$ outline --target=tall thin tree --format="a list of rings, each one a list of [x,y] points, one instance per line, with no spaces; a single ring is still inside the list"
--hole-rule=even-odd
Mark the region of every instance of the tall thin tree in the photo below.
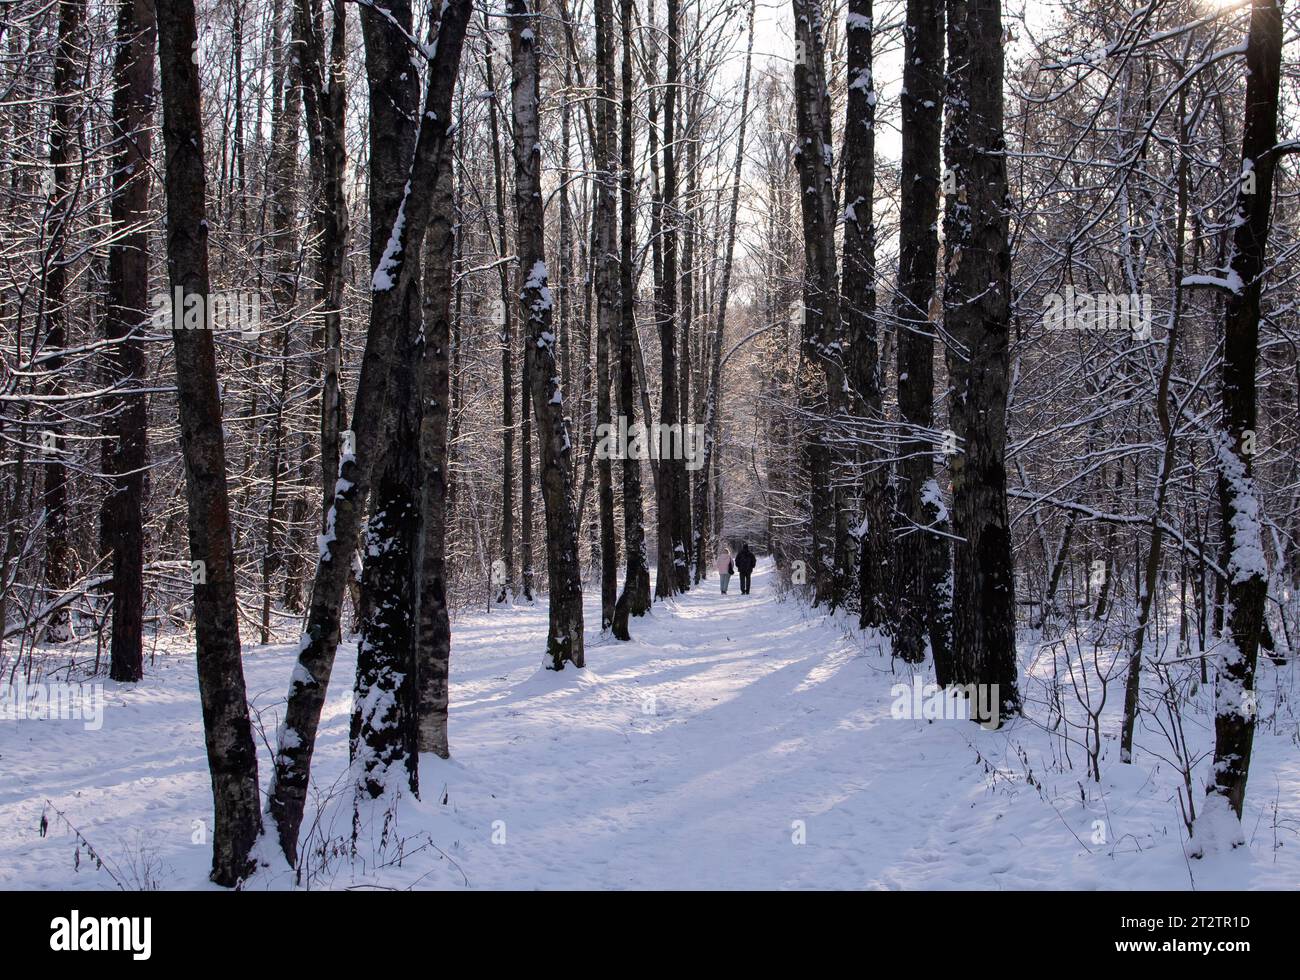
[[[153,0],[118,0],[117,35],[115,42],[113,105],[112,200],[110,214],[115,236],[108,255],[108,294],[105,310],[105,335],[111,344],[109,360],[113,382],[127,389],[141,384],[148,373],[143,334],[148,325],[149,216],[156,19]],[[116,681],[138,681],[143,675],[144,523],[147,405],[142,395],[126,392],[114,399],[110,408],[114,440],[109,459],[113,480],[106,531],[113,557],[113,616],[109,676]]]
[[[371,316],[355,404],[353,430],[344,434],[334,501],[328,515],[305,629],[290,686],[284,720],[279,728],[269,803],[285,858],[296,863],[298,836],[305,810],[315,739],[339,640],[342,601],[383,428],[397,342],[407,321],[419,315],[417,279],[419,250],[432,199],[432,186],[448,142],[452,100],[469,12],[469,0],[451,0],[442,12],[437,44],[418,49],[430,60],[423,108],[414,75],[396,66],[410,64],[410,5],[392,4],[381,12],[372,7],[362,8],[361,17],[368,59],[375,59],[368,71],[371,88],[371,145],[382,149],[371,155],[371,223],[389,216],[387,242],[380,244],[372,234]],[[393,141],[412,128],[411,120],[419,121],[414,157],[390,151]]]
[[[1009,380],[1010,258],[1008,239],[1008,194],[1003,123],[1003,34],[999,0],[949,0],[945,161],[950,171],[945,218],[946,274],[944,316],[950,386],[947,411],[960,448],[952,463],[954,546],[954,642],[955,678],[960,684],[996,685],[1000,720],[1020,711],[1014,616],[1015,589],[1006,489],[1006,419]]]
[[[831,141],[830,102],[825,69],[826,16],[819,0],[792,0],[795,23],[794,93],[797,129],[796,162],[800,183],[805,265],[804,275],[802,355],[810,369],[802,380],[800,394],[805,433],[802,447],[807,461],[811,486],[811,537],[815,604],[837,609],[844,597],[848,530],[845,511],[839,504],[834,459],[827,430],[843,407],[845,381],[842,354],[843,342],[835,241],[836,215]]]
[[[634,370],[635,342],[635,285],[633,256],[636,225],[633,200],[634,166],[633,124],[634,104],[631,26],[634,14],[634,0],[621,0],[620,12],[622,53],[621,71],[620,280],[621,312],[619,338],[619,413],[626,419],[629,434],[636,424],[636,388]],[[651,606],[650,587],[644,529],[640,459],[628,451],[621,459],[626,567],[623,589],[616,604],[613,633],[620,640],[630,640],[629,618],[643,616]]]
[[[616,197],[618,178],[614,64],[615,41],[612,0],[595,0],[596,82],[600,97],[596,106],[595,185],[595,256],[597,350],[596,355],[596,424],[618,428],[612,417],[610,355],[621,312]],[[601,564],[601,632],[612,628],[617,600],[617,566],[612,461],[610,453],[603,453],[597,461]]]
[[[896,623],[893,649],[906,662],[918,662],[923,656],[927,634],[939,684],[951,681],[949,576],[951,563],[934,463],[934,341],[939,309],[934,306],[939,244],[940,153],[944,78],[944,5],[942,0],[908,0],[904,33],[900,183],[899,270],[894,306],[899,414],[904,425],[899,445],[896,551]]]
[[[198,41],[193,0],[163,0],[157,7],[165,156],[167,268],[173,298],[173,340],[182,447],[186,474],[188,530],[193,571],[198,680],[215,808],[212,881],[233,888],[253,870],[252,848],[262,829],[257,762],[241,660],[222,416],[209,297],[208,234]]]
[[[512,59],[513,154],[515,165],[515,196],[520,283],[519,294],[528,356],[528,383],[541,444],[541,487],[545,513],[549,590],[549,630],[546,650],[553,670],[584,666],[582,588],[576,516],[571,493],[571,445],[563,404],[552,323],[553,303],[545,257],[539,121],[540,73],[538,51],[541,3],[530,8],[526,0],[508,0]]]
[[[1260,496],[1253,476],[1257,413],[1257,370],[1262,287],[1270,225],[1274,178],[1280,151],[1277,138],[1283,23],[1278,0],[1253,0],[1246,49],[1247,77],[1240,172],[1236,196],[1224,318],[1222,394],[1222,431],[1217,434],[1218,481],[1227,556],[1227,621],[1215,691],[1215,741],[1213,779],[1202,819],[1213,822],[1217,803],[1226,802],[1239,821],[1242,815],[1255,727],[1255,669],[1264,619],[1267,586]]]

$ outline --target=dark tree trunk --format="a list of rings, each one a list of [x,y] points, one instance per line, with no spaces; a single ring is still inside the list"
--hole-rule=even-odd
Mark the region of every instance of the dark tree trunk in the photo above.
[[[753,48],[755,3],[751,2],[748,13],[747,42],[739,132],[733,172],[731,199],[718,297],[717,316],[710,349],[707,390],[704,396],[704,456],[697,480],[693,515],[695,522],[694,542],[697,581],[706,578],[713,559],[710,529],[710,489],[712,471],[717,465],[716,443],[721,405],[721,366],[726,316],[729,298],[749,106],[749,95]]]
[[[1266,570],[1264,564],[1259,493],[1252,477],[1253,459],[1246,440],[1253,439],[1257,416],[1256,377],[1262,282],[1270,224],[1273,184],[1278,154],[1276,148],[1280,66],[1283,35],[1281,10],[1276,0],[1254,0],[1246,48],[1247,82],[1242,151],[1242,176],[1237,192],[1230,267],[1237,288],[1229,289],[1225,306],[1222,396],[1223,428],[1217,444],[1219,486],[1227,555],[1227,633],[1216,683],[1215,747],[1211,796],[1224,798],[1237,818],[1241,819],[1255,729],[1254,676],[1261,634],[1265,627]]]
[[[572,62],[566,59],[564,73],[564,88],[566,95],[560,110],[561,122],[561,154],[559,171],[557,178],[559,183],[558,280],[553,291],[556,299],[555,326],[557,359],[560,369],[561,384],[564,391],[571,394],[579,387],[573,382],[572,365],[573,331],[574,317],[571,291],[573,260],[573,221],[570,197],[571,102],[566,94],[572,90]],[[570,478],[571,482],[576,478],[571,471]]]
[[[858,455],[865,471],[861,494],[862,519],[859,530],[859,621],[862,627],[880,629],[891,636],[895,631],[891,603],[887,602],[893,583],[889,473],[878,446],[883,420],[876,309],[874,193],[875,107],[877,97],[873,82],[872,0],[849,0],[846,35],[848,84],[844,148],[844,229],[840,308],[844,324],[852,410],[866,424],[865,443]]]
[[[810,372],[800,388],[801,409],[806,417],[803,449],[807,459],[811,485],[812,540],[814,575],[814,604],[838,608],[844,595],[848,532],[845,510],[839,505],[834,479],[835,459],[828,441],[828,427],[843,407],[845,378],[841,351],[842,329],[836,270],[835,231],[836,226],[829,103],[824,62],[825,28],[823,11],[817,0],[793,0],[796,44],[802,55],[796,58],[794,68],[794,96],[798,135],[796,163],[799,180],[805,255],[802,354],[808,366],[821,372],[822,379],[819,383]]]
[[[571,491],[571,445],[562,402],[552,327],[553,307],[545,260],[539,117],[540,70],[537,47],[540,24],[539,7],[530,8],[525,0],[507,0],[511,20],[513,139],[518,252],[520,259],[520,295],[531,399],[541,442],[541,487],[545,512],[549,591],[549,629],[547,652],[554,670],[584,666],[582,588],[576,518]]]
[[[696,547],[692,531],[692,477],[698,477],[697,460],[686,456],[686,452],[694,452],[695,443],[692,428],[691,398],[693,385],[692,346],[696,332],[695,280],[699,163],[699,110],[698,59],[695,59],[696,72],[688,72],[685,84],[690,96],[682,100],[682,127],[678,141],[685,143],[686,155],[685,191],[679,211],[682,240],[679,329],[678,334],[679,368],[678,372],[679,416],[682,432],[683,459],[677,487],[675,536],[681,547],[682,591],[688,589],[692,583],[691,568]],[[700,399],[700,389],[695,386],[695,398]]]
[[[636,396],[634,370],[635,296],[633,257],[635,218],[633,206],[634,155],[633,138],[633,89],[631,23],[633,16],[633,0],[621,0],[621,36],[623,51],[621,70],[621,201],[620,282],[621,307],[619,374],[619,413],[626,417],[628,432],[634,431]],[[613,633],[620,640],[630,640],[629,617],[645,615],[651,604],[648,564],[644,532],[640,460],[625,452],[622,462],[622,479],[626,568],[623,590],[616,604]]]
[[[375,277],[375,305],[401,304],[389,311],[398,320],[383,460],[366,529],[366,556],[362,579],[363,607],[352,725],[352,759],[357,768],[357,807],[354,813],[354,839],[362,826],[364,802],[398,790],[393,773],[403,775],[412,794],[419,795],[418,754],[423,739],[433,750],[440,733],[445,744],[446,698],[449,634],[442,577],[442,502],[445,498],[446,360],[452,248],[451,154],[445,143],[451,128],[451,85],[442,86],[436,61],[430,65],[419,126],[404,125],[385,146],[410,154],[409,178],[402,186],[399,208],[381,226],[372,225],[372,252],[380,254]],[[462,46],[471,7],[467,0],[431,12],[428,47]],[[421,306],[421,260],[430,223],[434,230],[427,249],[435,264],[427,281],[434,291]],[[425,310],[436,319],[426,334]],[[426,429],[423,416],[426,405],[433,410]],[[432,159],[432,137],[441,149]],[[431,514],[433,527],[425,527],[424,515]],[[379,295],[396,294],[381,303]]]
[[[660,343],[661,395],[659,414],[657,504],[657,556],[655,598],[667,598],[680,591],[686,578],[685,543],[676,540],[679,527],[677,517],[678,483],[684,476],[683,461],[674,449],[670,433],[680,424],[676,350],[678,266],[675,124],[678,77],[678,0],[667,0],[667,70],[663,100],[663,179],[660,210],[662,226],[662,273],[657,300]]]
[[[173,329],[182,450],[185,463],[190,551],[195,570],[194,604],[197,640],[197,666],[207,751],[215,805],[212,880],[227,887],[235,886],[255,868],[250,852],[262,828],[256,755],[247,703],[239,639],[222,421],[210,314],[206,307],[209,285],[203,136],[198,65],[190,58],[198,43],[193,0],[166,0],[157,7],[165,154],[167,260],[171,294],[196,299],[206,320],[198,329]],[[175,306],[173,315],[179,319],[184,311]]]
[[[291,682],[284,720],[279,731],[269,806],[276,823],[283,852],[291,863],[296,861],[298,836],[304,812],[315,738],[339,640],[341,608],[385,417],[396,346],[411,316],[418,317],[418,256],[431,205],[431,190],[446,147],[453,93],[470,6],[468,0],[452,0],[442,13],[436,48],[430,67],[422,112],[415,73],[400,67],[409,65],[410,8],[398,2],[386,10],[404,30],[369,6],[361,11],[371,97],[371,221],[372,300],[369,332],[357,391],[352,438],[342,448],[339,477],[321,546],[306,629]],[[399,210],[405,215],[403,224],[394,226]],[[418,140],[411,120],[419,119]]]
[[[1010,294],[1010,267],[1002,94],[1003,72],[1002,23],[998,0],[949,0],[946,161],[953,173],[954,193],[948,195],[945,222],[947,277],[944,300],[948,371],[950,377],[949,418],[960,449],[952,460],[954,547],[953,648],[955,680],[961,684],[997,685],[1001,719],[1020,711],[1014,623],[1014,581],[1006,491],[1006,413],[1009,379],[1008,337]]]
[[[905,431],[899,447],[898,511],[900,523],[896,537],[897,622],[894,641],[894,652],[906,662],[919,662],[923,656],[927,633],[939,683],[946,684],[952,680],[950,648],[950,609],[946,601],[950,554],[939,489],[933,470],[934,383],[935,287],[938,250],[937,224],[940,183],[940,143],[943,94],[944,6],[942,0],[907,0],[902,113],[902,152],[900,181],[899,286],[894,308],[897,327],[898,404]]]
[[[139,681],[143,675],[142,637],[143,629],[144,508],[147,437],[147,404],[145,398],[128,390],[141,385],[148,369],[142,334],[148,327],[149,200],[156,24],[154,0],[118,0],[113,102],[114,133],[111,219],[115,237],[108,254],[108,294],[105,312],[105,336],[111,343],[109,362],[111,380],[128,392],[112,400],[110,431],[114,438],[108,457],[113,483],[108,509],[109,525],[105,530],[112,553],[113,618],[109,677],[116,681]]]
[[[365,530],[365,557],[361,580],[364,612],[361,619],[350,734],[350,757],[355,767],[357,804],[399,790],[398,778],[418,797],[418,728],[420,700],[417,679],[416,647],[418,630],[416,613],[421,525],[420,399],[417,389],[418,333],[422,325],[419,308],[404,309],[391,377],[390,420],[384,433],[383,462],[373,488],[370,513]],[[402,291],[408,304],[421,302],[417,281]],[[359,804],[354,811],[354,840],[361,830],[364,811]],[[418,276],[419,256],[407,256],[404,266]]]
[[[529,335],[530,323],[526,315],[521,325],[522,370],[520,378],[521,412],[520,441],[521,445],[520,486],[520,533],[521,587],[523,598],[530,603],[535,599],[535,575],[533,565],[533,534],[534,524],[533,465],[537,449],[534,445],[532,428],[533,413],[529,411],[533,368],[534,346]],[[520,255],[524,252],[517,236],[516,245]],[[547,437],[539,430],[538,437],[539,443]],[[516,182],[515,193],[518,202],[519,189]],[[521,220],[516,207],[516,224]],[[525,271],[520,258],[521,276]],[[517,124],[512,115],[512,126]]]
[[[346,4],[332,4],[332,29],[328,63],[325,56],[324,23],[320,0],[296,0],[296,25],[304,107],[313,180],[321,188],[311,215],[318,238],[319,296],[321,323],[322,376],[319,397],[321,461],[322,514],[328,514],[339,475],[340,435],[345,423],[342,396],[339,384],[342,304],[349,216],[344,191],[346,152],[344,140],[345,112]]]
[[[595,210],[596,238],[595,255],[597,352],[596,357],[596,426],[618,425],[612,419],[610,363],[612,341],[620,315],[620,295],[617,216],[615,199],[618,167],[617,151],[614,67],[615,42],[612,0],[595,0],[595,14],[597,90],[601,93],[596,108],[595,183]],[[597,460],[601,566],[601,632],[612,629],[617,599],[617,567],[612,462],[607,452]]]
[[[53,72],[54,100],[49,139],[49,160],[54,177],[49,211],[52,228],[42,267],[42,285],[45,327],[43,367],[49,377],[48,394],[56,398],[65,394],[63,349],[67,346],[67,303],[68,269],[67,246],[72,227],[74,196],[74,149],[79,145],[80,117],[78,94],[86,51],[84,0],[59,0],[57,38]],[[52,600],[71,588],[76,576],[76,556],[69,539],[68,494],[69,479],[64,439],[57,431],[49,430],[54,438],[45,444],[43,496],[45,545],[44,578]],[[51,615],[44,634],[48,642],[62,642],[72,639],[70,612],[65,605]]]
[[[285,563],[285,550],[292,542],[281,545],[281,531],[284,525],[283,500],[290,477],[289,467],[284,464],[285,450],[284,414],[289,393],[293,346],[291,337],[297,294],[297,245],[294,232],[298,176],[297,151],[301,121],[302,97],[300,58],[290,58],[286,69],[282,74],[281,91],[273,94],[276,105],[272,115],[271,149],[267,177],[271,222],[270,244],[272,254],[271,297],[274,317],[280,323],[282,332],[280,373],[273,414],[270,457],[271,489],[265,525],[262,598],[261,643],[270,643],[271,602],[274,580]]]

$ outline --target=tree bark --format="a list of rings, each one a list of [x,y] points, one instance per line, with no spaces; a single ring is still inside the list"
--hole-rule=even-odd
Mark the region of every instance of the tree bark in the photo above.
[[[704,413],[704,457],[698,476],[693,513],[695,524],[694,538],[697,581],[706,578],[713,559],[710,529],[710,487],[717,454],[716,446],[720,415],[722,346],[724,342],[726,317],[729,298],[748,116],[750,83],[753,50],[755,3],[751,0],[748,13],[746,57],[742,89],[741,112],[733,174],[730,206],[719,290],[716,322],[710,346],[709,367]]]
[[[193,0],[164,0],[157,8],[165,154],[167,265],[172,294],[198,303],[204,320],[195,327],[181,326],[182,307],[173,307],[173,338],[183,457],[185,462],[190,553],[195,566],[194,608],[196,624],[198,677],[215,808],[212,880],[222,886],[234,887],[255,868],[250,852],[262,828],[256,755],[246,697],[239,639],[222,419],[210,310],[206,310],[209,284],[203,136],[198,63],[192,56],[198,51]]]
[[[802,345],[800,350],[806,363],[820,372],[821,381],[811,374],[803,379],[799,397],[805,418],[802,450],[807,458],[811,485],[811,530],[815,604],[837,609],[844,595],[848,531],[844,508],[840,507],[834,480],[835,459],[828,440],[828,427],[843,408],[845,378],[842,355],[842,328],[836,269],[835,231],[836,219],[829,105],[825,68],[825,28],[823,11],[817,0],[793,0],[797,54],[794,67],[794,93],[797,131],[796,166],[799,177],[805,260]]]
[[[63,349],[67,346],[68,240],[72,229],[74,196],[74,151],[80,142],[78,135],[81,128],[78,94],[85,50],[85,0],[59,0],[57,38],[53,70],[54,101],[49,139],[49,163],[54,174],[48,218],[52,226],[42,266],[42,286],[45,327],[44,348],[48,353],[43,366],[49,377],[48,393],[56,398],[65,393]],[[44,462],[42,504],[44,511],[45,549],[44,578],[52,599],[71,587],[76,577],[76,555],[69,538],[68,499],[69,474],[62,435],[54,431]],[[65,605],[51,615],[45,630],[46,641],[56,643],[72,639],[70,612]]]
[[[370,324],[356,397],[352,445],[343,447],[334,501],[320,542],[320,554],[306,626],[290,687],[285,717],[277,736],[276,762],[269,803],[284,854],[291,864],[296,862],[298,834],[303,817],[315,738],[339,639],[342,601],[370,483],[394,365],[394,347],[408,318],[418,314],[414,285],[419,263],[404,260],[418,254],[430,204],[431,188],[447,143],[451,103],[469,11],[469,0],[452,0],[442,14],[421,112],[415,75],[398,67],[409,64],[411,53],[406,38],[391,21],[368,6],[361,11],[371,97],[371,220],[372,300]],[[386,10],[410,34],[410,7],[399,1]],[[414,156],[402,151],[403,141],[415,140]],[[417,139],[410,121],[419,120]],[[405,222],[395,223],[400,211]]]
[[[291,334],[297,297],[297,246],[294,231],[297,209],[298,162],[297,151],[302,114],[301,56],[284,59],[288,62],[281,76],[281,90],[273,94],[275,104],[272,116],[271,149],[266,175],[271,217],[271,295],[273,315],[281,327],[280,373],[273,414],[269,467],[271,471],[271,489],[265,524],[263,571],[261,643],[270,643],[270,618],[274,579],[285,563],[281,536],[284,489],[290,478],[289,468],[284,464],[284,414],[290,386],[292,342]]]
[[[876,312],[874,191],[875,107],[877,98],[873,81],[872,0],[849,0],[846,35],[848,83],[844,143],[844,231],[840,307],[844,325],[852,412],[866,425],[858,462],[865,468],[861,492],[862,517],[858,531],[859,559],[859,621],[862,628],[879,629],[892,636],[895,631],[891,604],[887,600],[893,582],[889,472],[877,443],[884,428]]]
[[[620,314],[620,295],[617,217],[615,198],[618,170],[615,102],[614,59],[615,44],[612,0],[595,0],[596,65],[597,87],[600,97],[596,105],[595,194],[596,252],[595,256],[597,349],[596,354],[596,426],[613,425],[610,391],[610,357],[613,338]],[[612,629],[617,601],[617,567],[612,462],[609,453],[597,459],[601,565],[601,632]]]
[[[341,320],[348,225],[347,201],[344,194],[346,87],[346,3],[332,3],[332,33],[327,63],[320,0],[296,0],[296,26],[305,118],[313,178],[320,190],[312,216],[319,243],[317,257],[320,283],[318,297],[321,319],[322,376],[319,395],[322,513],[327,514],[332,503],[339,472],[340,434],[346,422],[339,377],[341,362]]]
[[[547,648],[551,669],[562,670],[568,664],[584,667],[582,588],[576,518],[571,491],[571,444],[564,413],[552,326],[553,306],[545,258],[538,105],[541,86],[537,46],[541,4],[531,8],[525,0],[508,0],[507,8],[511,16],[513,143],[518,252],[520,259],[520,289],[521,315],[525,323],[529,388],[541,444],[541,486],[545,513],[549,590],[549,630]]]
[[[626,417],[628,432],[634,432],[636,395],[634,370],[635,312],[635,291],[633,257],[635,218],[633,206],[634,155],[633,136],[633,89],[631,24],[633,16],[633,0],[621,0],[621,36],[623,51],[621,70],[621,204],[620,277],[621,310],[619,372],[619,411]],[[626,568],[623,590],[616,604],[613,632],[617,639],[630,640],[629,617],[641,617],[648,611],[651,602],[648,566],[644,532],[640,459],[624,452],[622,463],[622,479]]]
[[[1246,50],[1247,81],[1240,182],[1238,186],[1229,266],[1233,282],[1225,303],[1222,394],[1222,431],[1217,439],[1218,477],[1228,563],[1226,635],[1215,690],[1215,745],[1210,796],[1222,798],[1241,820],[1255,728],[1254,677],[1261,633],[1264,629],[1267,575],[1262,547],[1262,505],[1253,476],[1253,446],[1257,416],[1256,377],[1262,286],[1270,224],[1273,184],[1278,154],[1276,146],[1283,25],[1278,0],[1253,0]],[[1213,811],[1213,800],[1209,800],[1204,813]]]
[[[105,311],[105,336],[110,342],[109,365],[112,382],[127,390],[110,402],[112,449],[108,456],[113,481],[106,534],[112,553],[113,618],[109,678],[116,681],[139,681],[143,675],[144,531],[145,472],[147,445],[147,403],[142,395],[129,393],[146,378],[147,364],[142,333],[148,329],[149,203],[156,23],[154,0],[118,0],[113,100],[112,202],[110,212],[115,238],[108,255],[108,293]]]
[[[667,63],[663,102],[663,181],[660,198],[662,230],[662,273],[657,300],[657,316],[660,339],[660,365],[661,395],[657,444],[658,457],[657,504],[657,555],[655,599],[668,598],[682,590],[686,575],[686,544],[677,540],[679,527],[677,518],[678,484],[684,475],[683,461],[674,450],[671,434],[674,426],[680,426],[676,347],[678,267],[676,150],[675,146],[676,96],[678,84],[678,0],[667,0]]]
[[[944,76],[944,6],[942,0],[908,0],[906,16],[902,116],[902,152],[900,182],[899,287],[894,307],[897,330],[898,405],[905,432],[900,442],[898,511],[901,525],[896,535],[897,620],[893,651],[906,662],[920,662],[927,633],[939,683],[947,685],[952,679],[950,647],[950,609],[945,600],[951,560],[939,489],[933,470],[934,337],[936,326],[932,319],[938,252],[938,205],[940,186],[940,145]]]
[[[450,314],[456,231],[451,154],[444,154],[436,183],[424,261],[424,343],[422,352],[421,385],[423,412],[420,433],[422,536],[419,558],[418,637],[416,656],[419,701],[418,746],[420,752],[431,752],[445,759],[450,755],[448,729],[450,633],[446,577],[446,543],[449,524],[448,506],[450,367]]]
[[[496,603],[506,603],[513,597],[515,532],[514,515],[514,393],[513,366],[515,357],[513,320],[514,306],[510,298],[508,265],[505,260],[508,254],[504,175],[499,126],[500,101],[496,94],[495,72],[490,37],[486,32],[488,18],[484,12],[485,36],[484,63],[486,85],[493,95],[488,114],[493,166],[496,223],[498,246],[498,274],[500,293],[498,318],[500,329],[499,339],[502,349],[502,506],[500,540],[502,568],[496,582]],[[525,443],[523,450],[525,456],[529,450]]]
[[[1002,27],[999,0],[948,0],[947,160],[956,192],[946,196],[945,233],[947,272],[944,301],[948,372],[950,377],[949,418],[961,451],[952,459],[954,547],[953,646],[955,680],[961,684],[997,685],[1001,720],[1020,711],[1014,623],[1014,579],[1006,490],[1006,414],[1009,380],[1010,255],[1008,241],[1008,203],[1002,97],[1003,68]]]

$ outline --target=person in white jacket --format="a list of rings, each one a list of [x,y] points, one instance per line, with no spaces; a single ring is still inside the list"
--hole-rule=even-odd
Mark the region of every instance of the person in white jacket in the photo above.
[[[734,566],[730,550],[725,547],[717,554],[716,567],[718,571],[722,595],[727,593],[729,581],[734,572]]]

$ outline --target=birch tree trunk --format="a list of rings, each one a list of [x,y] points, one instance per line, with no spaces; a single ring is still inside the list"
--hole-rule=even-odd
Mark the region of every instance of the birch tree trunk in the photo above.
[[[448,528],[448,505],[450,369],[452,283],[456,233],[451,155],[444,153],[435,185],[433,205],[425,246],[423,303],[424,336],[420,383],[423,412],[420,434],[421,511],[422,536],[419,556],[418,635],[416,658],[419,703],[418,750],[449,758],[448,727],[450,636],[446,575],[446,540]]]
[[[546,521],[546,541],[549,582],[549,630],[547,648],[551,669],[561,670],[568,664],[584,667],[582,588],[576,521],[571,490],[571,444],[564,414],[552,324],[553,306],[545,259],[540,141],[538,111],[540,76],[537,50],[540,6],[530,9],[526,0],[508,0],[507,8],[511,16],[513,143],[516,181],[515,192],[520,280],[521,314],[526,325],[524,338],[528,353],[528,381],[541,444],[541,485]]]
[[[505,260],[508,254],[504,174],[502,158],[499,119],[501,109],[496,87],[494,64],[490,36],[487,32],[488,17],[484,12],[485,35],[484,68],[487,87],[493,94],[488,114],[493,166],[493,181],[498,254],[499,306],[495,315],[500,327],[499,339],[502,347],[502,503],[500,542],[502,568],[496,582],[496,603],[506,603],[513,598],[515,533],[514,514],[514,360],[516,356],[513,325],[514,305],[510,299],[508,264]],[[522,451],[527,454],[529,447],[525,444]]]

